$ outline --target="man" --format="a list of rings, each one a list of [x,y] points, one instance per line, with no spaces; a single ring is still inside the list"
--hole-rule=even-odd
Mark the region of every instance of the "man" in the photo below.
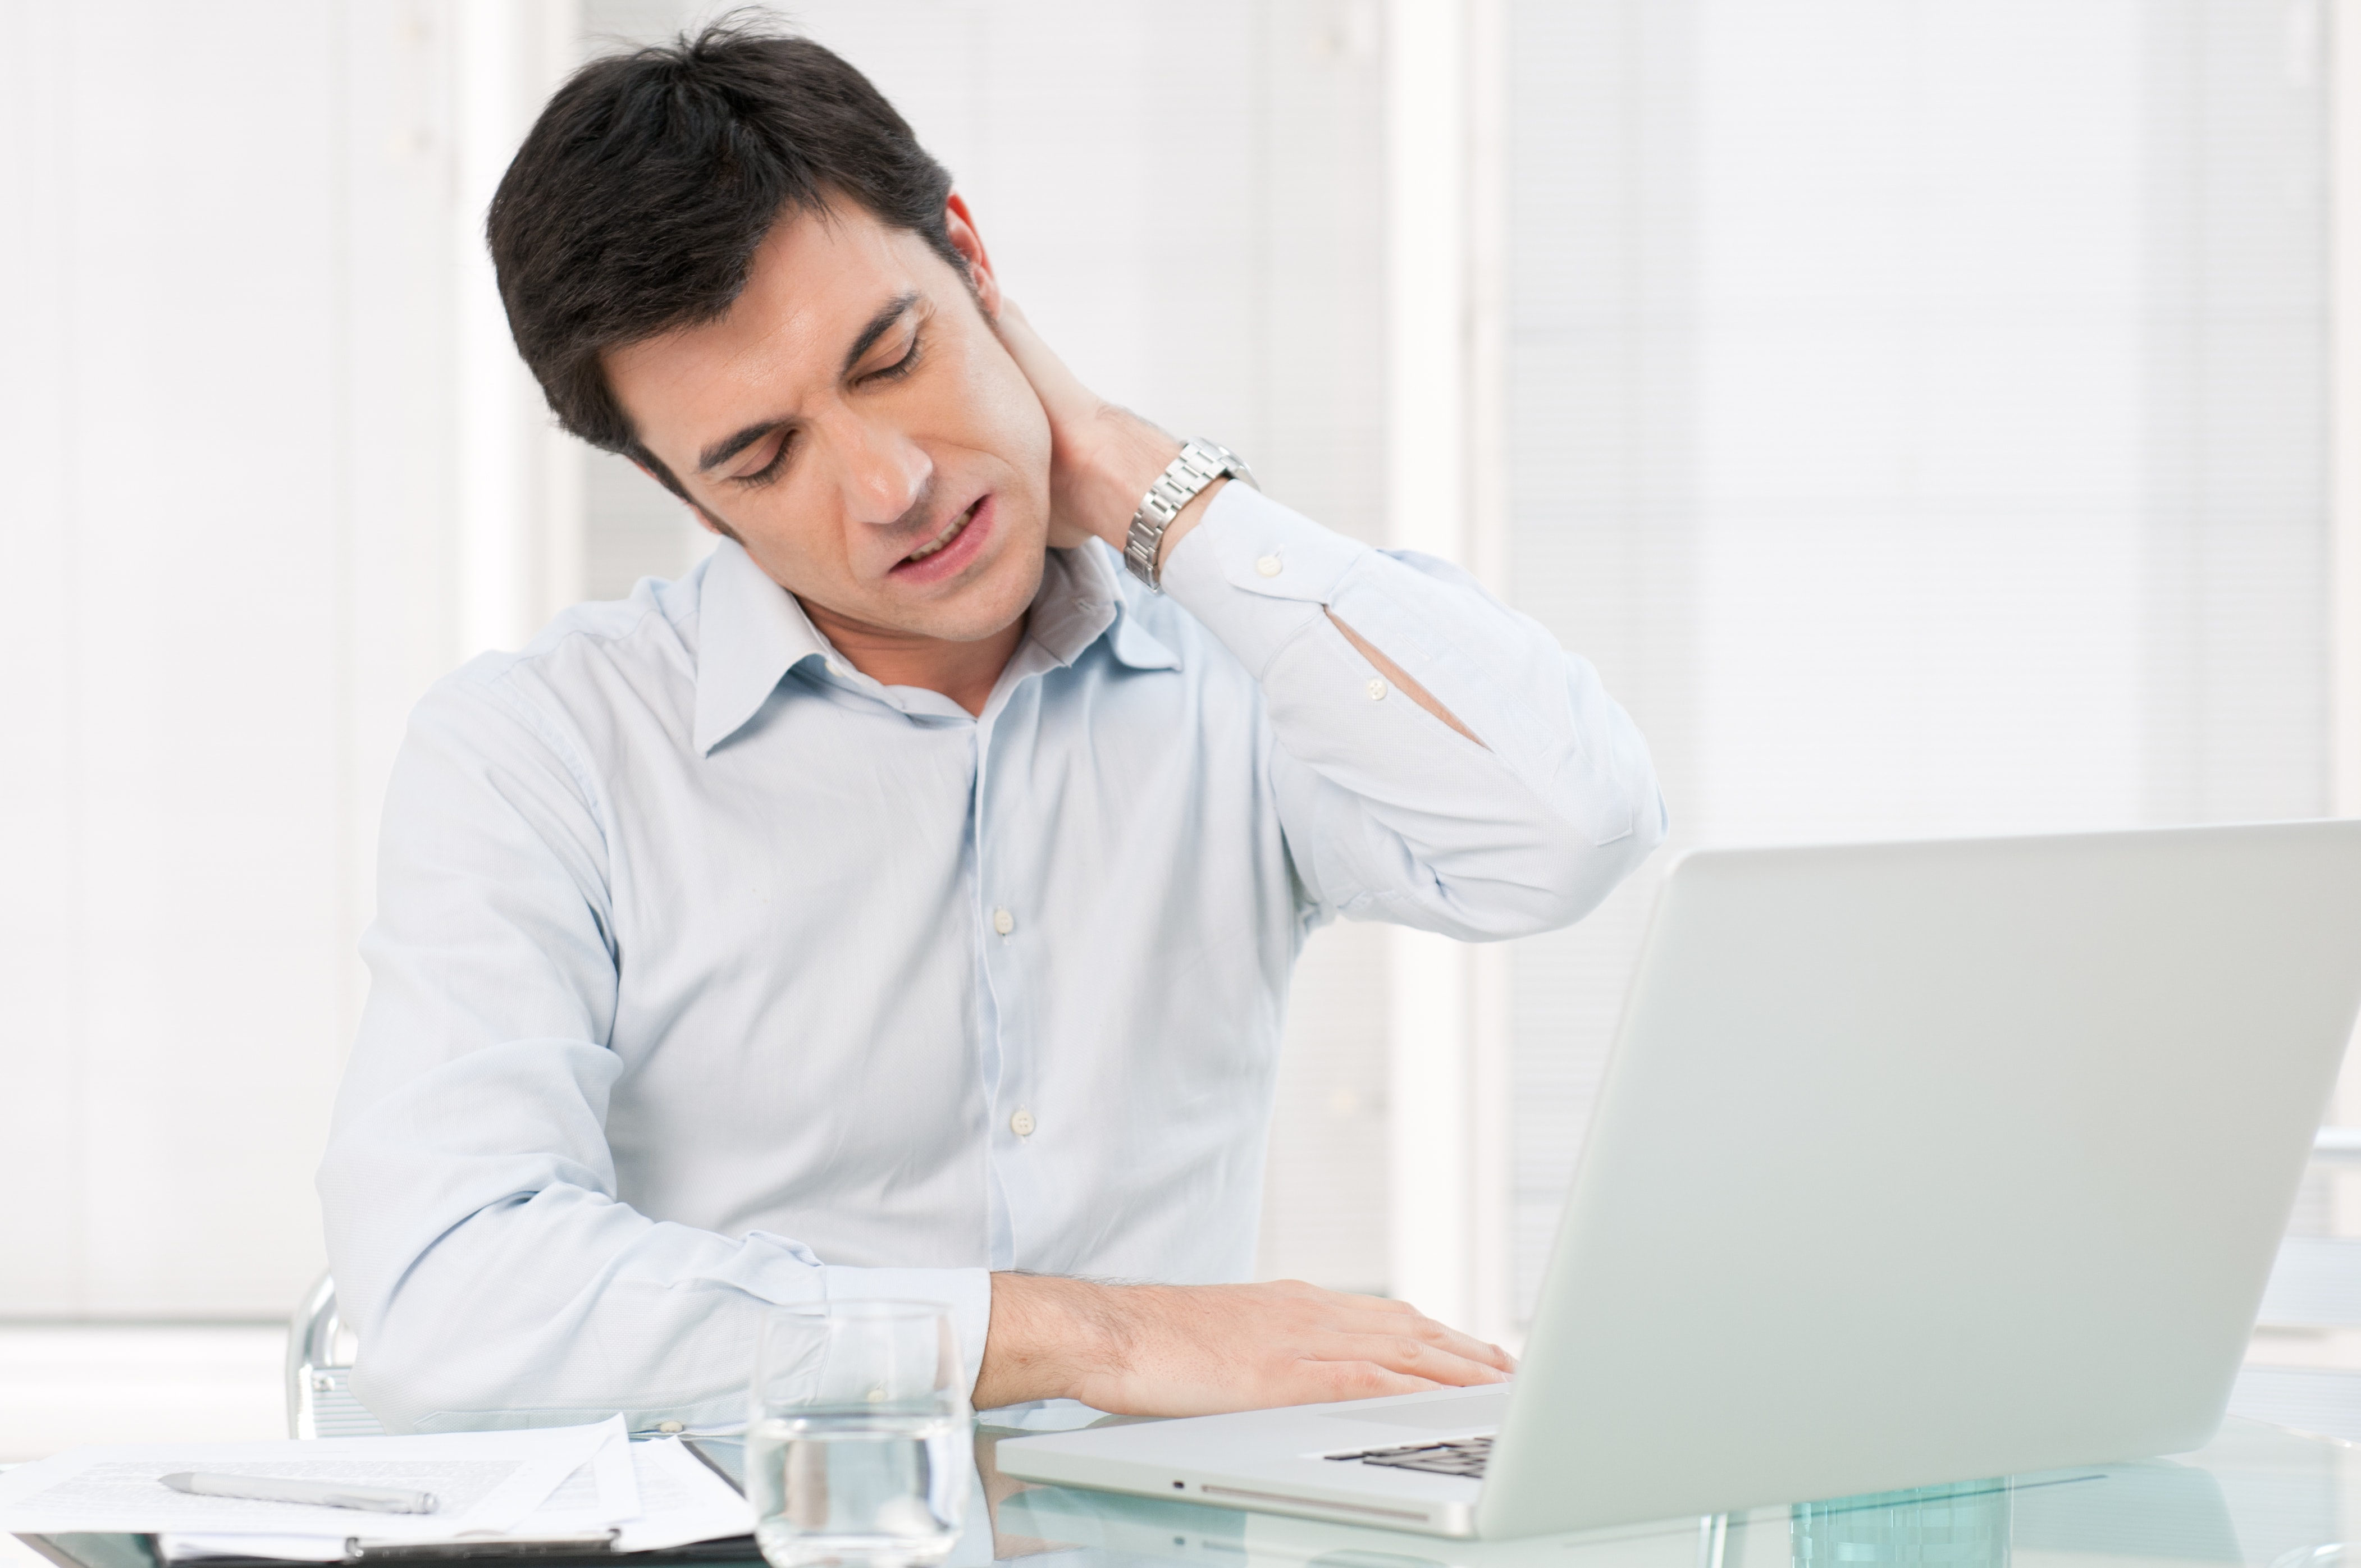
[[[1005,298],[970,209],[869,82],[818,45],[737,26],[583,69],[550,103],[500,186],[489,234],[517,345],[569,430],[637,460],[722,539],[684,580],[566,613],[522,653],[478,658],[422,703],[389,790],[370,998],[320,1179],[340,1301],[360,1335],[357,1390],[397,1430],[627,1414],[636,1428],[733,1424],[765,1308],[816,1298],[931,1299],[953,1309],[978,1407],[1070,1396],[1111,1411],[1183,1413],[1499,1380],[1506,1356],[1400,1304],[1246,1277],[1288,974],[1306,931],[1331,916],[1388,919],[1471,939],[1510,938],[1577,919],[1660,840],[1664,819],[1644,744],[1587,666],[1444,564],[1370,551],[1261,498],[1224,452],[1182,444],[1082,389]]]

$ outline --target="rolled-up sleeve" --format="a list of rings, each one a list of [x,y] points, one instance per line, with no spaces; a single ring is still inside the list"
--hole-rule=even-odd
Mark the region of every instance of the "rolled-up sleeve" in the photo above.
[[[1276,740],[1272,784],[1290,852],[1312,904],[1348,917],[1382,919],[1473,940],[1515,937],[1564,926],[1588,912],[1664,839],[1667,820],[1644,740],[1586,661],[1562,649],[1543,627],[1491,598],[1466,573],[1426,555],[1379,551],[1334,532],[1235,482],[1215,496],[1201,523],[1171,549],[1162,587],[1236,655],[1259,683]],[[1339,620],[1381,652],[1479,739],[1473,743],[1389,683],[1336,628]]]
[[[952,1309],[972,1387],[988,1328],[991,1285],[983,1269],[830,1267],[799,1241],[758,1231],[734,1237],[645,1217],[620,1201],[605,1124],[620,1059],[608,1047],[618,985],[599,797],[562,737],[489,674],[472,668],[446,682],[419,708],[390,782],[380,850],[379,916],[363,941],[373,985],[318,1179],[340,1310],[360,1336],[356,1392],[395,1431],[561,1424],[622,1412],[637,1431],[675,1420],[698,1431],[741,1425],[760,1320],[773,1304],[862,1299],[928,1299]]]

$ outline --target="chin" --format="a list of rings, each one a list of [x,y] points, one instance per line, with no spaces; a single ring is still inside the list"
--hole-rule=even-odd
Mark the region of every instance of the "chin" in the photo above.
[[[1038,593],[1046,570],[1046,548],[1038,538],[1007,545],[978,574],[952,592],[924,606],[920,615],[926,624],[912,629],[951,641],[979,641],[1003,631],[1025,615]]]

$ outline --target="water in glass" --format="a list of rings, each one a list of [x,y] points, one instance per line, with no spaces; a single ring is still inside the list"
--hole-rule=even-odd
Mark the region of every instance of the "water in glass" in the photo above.
[[[773,1568],[833,1563],[924,1568],[947,1557],[963,1524],[972,1463],[972,1419],[949,1313],[931,1303],[858,1302],[778,1310],[765,1322],[745,1450],[747,1489],[757,1518],[757,1541]]]

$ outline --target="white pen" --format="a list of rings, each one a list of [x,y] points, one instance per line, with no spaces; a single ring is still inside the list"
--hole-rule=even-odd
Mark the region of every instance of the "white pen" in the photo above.
[[[334,1507],[386,1513],[431,1514],[438,1509],[437,1498],[428,1492],[288,1478],[199,1473],[176,1473],[158,1477],[161,1484],[186,1494],[261,1501]]]

